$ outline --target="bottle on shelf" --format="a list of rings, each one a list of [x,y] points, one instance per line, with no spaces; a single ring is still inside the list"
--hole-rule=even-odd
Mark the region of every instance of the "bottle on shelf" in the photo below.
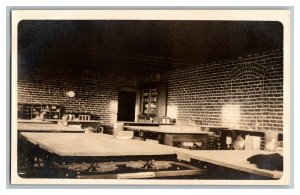
[[[232,137],[231,136],[227,136],[226,139],[226,150],[232,150],[233,149],[232,142]]]

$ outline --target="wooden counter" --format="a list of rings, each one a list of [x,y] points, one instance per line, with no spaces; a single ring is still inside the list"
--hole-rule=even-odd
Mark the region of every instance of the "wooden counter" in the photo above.
[[[92,127],[96,129],[100,127],[101,125],[101,121],[95,120],[71,120],[73,121],[68,121],[68,125],[72,126],[73,125],[81,126],[81,128],[86,129],[84,128],[91,127]]]
[[[204,131],[197,131],[189,130],[181,131],[173,130],[171,125],[170,128],[166,129],[161,129],[160,127],[144,126],[124,126],[124,128],[126,128],[130,130],[146,131],[160,133],[177,134],[199,134],[212,135],[213,133],[214,132]]]
[[[126,126],[152,126],[167,125],[175,125],[175,123],[162,123],[152,122],[154,123],[146,122],[121,122]]]
[[[210,163],[224,167],[230,168],[236,170],[242,171],[254,174],[271,178],[278,179],[282,177],[283,171],[273,171],[265,169],[261,169],[257,168],[255,164],[251,164],[246,160],[250,157],[257,154],[271,154],[275,153],[261,150],[257,151],[251,150],[213,150],[201,151],[189,150],[181,151],[177,150],[177,154],[179,159],[186,159],[184,160],[194,159]]]
[[[75,128],[73,127],[63,126],[58,124],[46,123],[18,123],[17,126],[19,132],[84,132],[84,129]]]
[[[96,120],[70,120],[72,121],[68,121],[68,123],[99,123],[102,121]]]
[[[52,124],[56,123],[53,121],[43,120],[45,121],[40,120],[36,120],[32,119],[31,120],[25,119],[18,119],[17,122],[20,123],[27,123],[42,124]]]
[[[158,135],[154,138],[157,140],[161,143],[167,145],[171,146],[175,146],[178,142],[180,144],[184,142],[192,142],[193,146],[189,146],[193,148],[196,143],[201,143],[201,146],[198,146],[202,149],[207,149],[208,135],[211,135],[215,133],[207,131],[185,130],[181,131],[174,128],[173,127],[175,126],[166,126],[165,128],[146,126],[124,126],[125,129],[132,130],[140,133],[138,135],[144,139],[152,138],[153,139],[151,134],[156,134]]]

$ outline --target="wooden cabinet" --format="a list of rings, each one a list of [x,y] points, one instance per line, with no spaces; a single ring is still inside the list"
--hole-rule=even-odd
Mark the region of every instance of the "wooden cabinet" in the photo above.
[[[149,84],[144,86],[142,90],[141,97],[141,117],[144,117],[147,121],[150,117],[154,118],[155,117],[161,117],[166,115],[166,105],[167,85],[164,83],[156,83],[154,84]]]
[[[44,118],[47,119],[61,119],[62,108],[60,105],[50,104],[25,104],[19,103],[18,106],[18,118],[21,119],[32,119],[36,118],[42,114],[43,112],[44,114]]]

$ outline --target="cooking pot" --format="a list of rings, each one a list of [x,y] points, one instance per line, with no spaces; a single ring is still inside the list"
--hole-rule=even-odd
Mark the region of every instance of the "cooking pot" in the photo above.
[[[237,150],[243,150],[245,147],[245,140],[240,136],[239,135],[233,143],[234,149]]]

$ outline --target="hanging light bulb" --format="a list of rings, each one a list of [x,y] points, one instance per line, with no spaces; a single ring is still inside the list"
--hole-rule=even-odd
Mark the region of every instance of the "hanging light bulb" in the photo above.
[[[70,91],[66,93],[66,95],[72,98],[75,96],[75,92],[74,91]]]

